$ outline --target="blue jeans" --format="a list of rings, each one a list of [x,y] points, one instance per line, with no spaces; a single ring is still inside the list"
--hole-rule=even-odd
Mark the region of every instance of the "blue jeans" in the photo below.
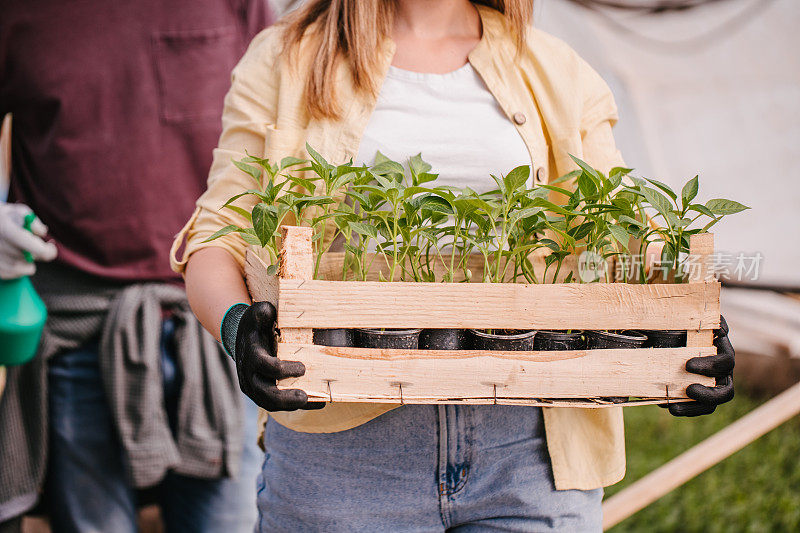
[[[97,344],[90,344],[80,349],[55,356],[49,366],[50,453],[46,494],[52,527],[55,532],[108,532],[123,533],[136,531],[136,491],[125,481],[124,452],[119,441],[103,389],[99,367]],[[167,532],[251,532],[257,517],[255,505],[256,478],[263,455],[256,442],[258,408],[248,399],[243,397],[245,413],[244,447],[239,476],[235,479],[204,480],[169,473],[153,491],[158,501]],[[180,374],[173,358],[174,322],[165,320],[162,332],[162,367],[167,413],[174,418]]]
[[[258,484],[259,527],[261,531],[404,531],[460,531],[519,531],[600,532],[602,489],[556,491],[544,435],[542,412],[539,408],[508,406],[403,406],[353,429],[335,433],[312,434],[292,431],[269,419],[265,436],[267,451]]]

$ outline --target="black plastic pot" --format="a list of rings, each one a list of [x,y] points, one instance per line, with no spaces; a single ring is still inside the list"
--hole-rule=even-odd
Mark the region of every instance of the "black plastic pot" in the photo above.
[[[419,339],[419,348],[426,350],[463,350],[468,348],[468,338],[465,330],[457,329],[423,329],[420,334]]]
[[[640,332],[631,330],[625,330],[620,332],[608,331],[591,331],[587,332],[587,349],[631,348],[639,348],[643,346],[647,340],[646,336]],[[602,399],[616,403],[622,403],[628,401],[629,397],[606,397]]]
[[[529,351],[533,350],[534,340],[537,331],[507,331],[502,334],[488,333],[482,330],[470,329],[468,331],[470,348],[476,350],[518,351]]]
[[[647,340],[646,336],[640,332],[631,330],[620,331],[622,332],[610,331],[587,331],[587,349],[594,349],[629,348],[639,348],[643,346]]]
[[[659,348],[680,347],[685,347],[687,342],[687,332],[684,330],[650,330],[641,332],[647,336],[647,340],[644,346],[647,347]]]
[[[354,335],[352,329],[338,328],[332,328],[328,329],[313,329],[313,343],[319,345],[337,347],[350,347],[354,346]]]
[[[355,330],[355,346],[365,348],[388,349],[418,349],[419,345],[419,336],[422,329],[377,329],[359,328]]]
[[[585,348],[586,344],[585,333],[581,331],[570,332],[553,330],[538,330],[534,339],[533,349],[537,351],[577,350]]]

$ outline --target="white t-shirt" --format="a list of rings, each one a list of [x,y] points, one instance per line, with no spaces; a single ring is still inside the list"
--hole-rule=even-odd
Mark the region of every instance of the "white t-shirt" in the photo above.
[[[480,193],[497,187],[489,174],[504,175],[517,166],[531,164],[531,156],[518,131],[502,110],[476,71],[468,63],[456,70],[445,74],[420,73],[404,70],[391,66],[379,94],[375,109],[367,125],[355,160],[356,164],[372,164],[377,151],[396,161],[405,163],[408,158],[421,153],[424,160],[433,166],[432,172],[440,174],[435,184],[462,187],[467,186]]]

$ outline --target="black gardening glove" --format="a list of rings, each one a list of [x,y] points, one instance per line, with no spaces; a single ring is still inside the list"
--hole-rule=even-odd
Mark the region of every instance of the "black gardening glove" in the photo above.
[[[229,309],[223,320],[221,337],[224,346],[235,362],[241,390],[259,406],[269,411],[291,411],[299,409],[319,409],[325,406],[325,402],[308,402],[307,393],[298,389],[278,389],[275,382],[280,379],[303,376],[306,367],[299,361],[284,361],[277,358],[277,347],[275,326],[277,315],[275,307],[267,302],[257,302],[252,305],[238,304]]]
[[[718,352],[716,356],[695,357],[687,361],[686,368],[689,372],[716,378],[716,384],[713,388],[697,384],[692,384],[687,387],[687,396],[696,401],[681,403],[674,403],[667,406],[671,414],[675,416],[698,416],[713,413],[717,405],[730,401],[734,398],[733,372],[735,361],[735,353],[728,337],[729,328],[723,316],[720,322],[720,329],[715,330],[713,343]]]

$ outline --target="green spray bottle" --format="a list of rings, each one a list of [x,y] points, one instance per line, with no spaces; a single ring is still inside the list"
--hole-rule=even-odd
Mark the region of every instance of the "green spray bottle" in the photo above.
[[[0,280],[0,366],[7,366],[23,364],[32,359],[36,353],[47,316],[47,312],[44,303],[34,289],[29,277],[25,276],[20,278],[8,280]],[[30,231],[35,215],[31,213],[24,218],[24,228]],[[33,257],[27,252],[23,252],[27,261],[33,262]]]

